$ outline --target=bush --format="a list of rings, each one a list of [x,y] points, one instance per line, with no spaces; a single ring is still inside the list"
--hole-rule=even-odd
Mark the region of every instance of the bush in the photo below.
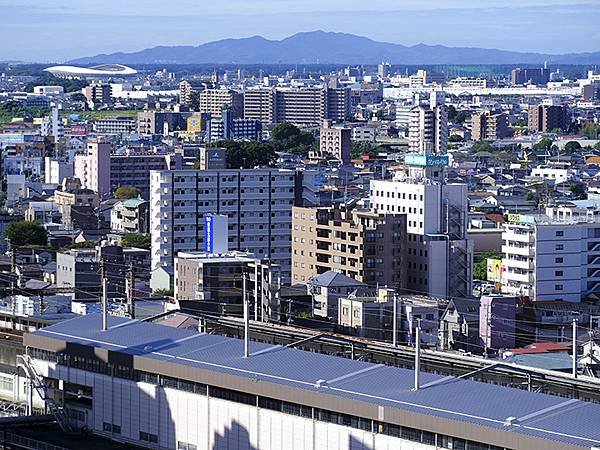
[[[133,247],[138,248],[145,249],[149,250],[151,246],[151,239],[150,235],[146,234],[138,233],[130,233],[123,236],[121,243],[123,247]]]
[[[21,221],[11,222],[8,226],[5,233],[7,238],[9,240],[12,247],[31,246],[43,246],[47,245],[47,233],[43,226],[39,222],[27,221]]]

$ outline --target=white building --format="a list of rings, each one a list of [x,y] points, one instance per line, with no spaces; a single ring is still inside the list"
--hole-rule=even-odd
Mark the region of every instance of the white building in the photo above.
[[[407,289],[433,296],[467,296],[471,294],[473,243],[466,239],[467,219],[467,186],[460,184],[446,184],[425,180],[421,181],[408,179],[402,182],[375,180],[371,182],[370,193],[370,204],[372,209],[378,213],[407,214],[408,250],[408,270]]]
[[[541,165],[532,169],[531,173],[531,177],[543,178],[543,179],[559,184],[564,182],[575,181],[579,180],[579,170],[572,168],[569,164],[563,165]]]
[[[510,222],[505,224],[503,235],[502,292],[510,294],[527,296],[536,301],[560,301],[578,302],[591,294],[600,294],[600,222],[574,221],[551,221],[547,216],[519,215],[509,215]]]
[[[444,103],[444,93],[440,91],[434,91],[430,93],[430,102],[429,106],[423,105],[416,106],[410,110],[409,135],[409,147],[412,152],[423,154],[446,154],[448,142],[447,108]]]
[[[152,270],[162,267],[171,271],[178,251],[204,251],[204,215],[210,213],[227,215],[229,224],[229,249],[252,252],[258,258],[267,258],[281,267],[283,280],[289,280],[291,267],[291,233],[292,207],[295,203],[302,204],[304,191],[312,185],[312,177],[305,172],[296,172],[288,170],[260,169],[229,170],[179,170],[150,172],[150,227],[152,239]]]
[[[45,183],[50,184],[61,184],[64,178],[72,177],[74,173],[73,166],[73,162],[63,158],[49,157],[45,157]]]
[[[600,423],[600,405],[468,380],[430,373],[422,375],[421,389],[415,390],[414,370],[277,346],[270,343],[248,342],[248,356],[244,357],[244,341],[222,336],[111,316],[108,329],[102,332],[100,315],[89,315],[41,329],[24,337],[24,343],[42,383],[51,378],[46,398],[62,399],[73,426],[121,443],[149,448],[175,450],[376,450],[495,449],[545,450],[588,449],[600,438],[597,427],[581,426],[565,434],[565,424],[581,423],[583,410],[588,423]]]

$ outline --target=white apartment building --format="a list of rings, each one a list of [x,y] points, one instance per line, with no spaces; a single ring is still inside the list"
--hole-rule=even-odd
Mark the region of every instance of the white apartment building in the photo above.
[[[559,301],[579,302],[588,295],[600,293],[600,222],[574,221],[552,221],[545,215],[510,215],[511,222],[505,224],[503,235],[502,292],[510,294],[527,296],[536,301]]]
[[[427,180],[419,181],[408,179],[404,182],[375,180],[371,182],[370,193],[370,206],[376,213],[407,214],[408,250],[407,289],[433,296],[470,296],[472,289],[472,270],[473,242],[466,239],[467,217],[467,186],[462,184],[444,184]]]
[[[440,91],[433,91],[430,96],[430,102],[429,106],[423,105],[416,106],[410,110],[409,133],[409,147],[412,152],[423,154],[446,154],[448,142],[447,108],[444,104],[444,93]]]
[[[289,281],[291,266],[291,235],[292,207],[296,204],[302,204],[304,190],[310,186],[312,178],[305,173],[288,170],[260,169],[229,170],[178,170],[150,172],[150,226],[152,241],[152,270],[163,268],[168,271],[172,271],[177,252],[204,251],[204,215],[210,213],[228,215],[229,249],[252,252],[258,258],[268,258],[281,267],[283,282]]]

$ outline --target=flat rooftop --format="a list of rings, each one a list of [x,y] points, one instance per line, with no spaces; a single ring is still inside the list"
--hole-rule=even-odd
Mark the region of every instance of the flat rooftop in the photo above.
[[[456,422],[456,430],[473,425],[486,428],[491,432],[514,433],[515,442],[524,437],[548,439],[549,448],[590,448],[600,444],[600,405],[581,401],[429,373],[421,373],[421,389],[413,391],[414,374],[412,370],[376,364],[250,341],[250,358],[243,358],[243,341],[231,338],[113,316],[109,316],[109,330],[101,331],[101,314],[95,314],[64,321],[25,336],[25,345],[34,347],[48,340],[81,345],[131,355],[134,361],[140,359],[183,366],[187,374],[196,369],[212,372],[223,378],[231,376],[252,381],[255,387],[263,383],[278,386],[287,392],[291,388],[302,391],[307,398],[315,398],[315,394],[332,398],[331,408],[351,400],[381,408],[391,408],[403,413],[425,415],[431,420],[440,419]]]

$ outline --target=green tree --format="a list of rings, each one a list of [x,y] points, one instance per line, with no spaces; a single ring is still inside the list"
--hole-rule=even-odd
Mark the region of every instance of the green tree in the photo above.
[[[276,161],[277,157],[272,145],[268,142],[223,140],[216,142],[212,146],[226,149],[226,162],[227,168],[237,169],[240,168],[252,168],[258,166],[270,166]],[[200,155],[198,154],[196,163],[194,165],[195,169],[200,167]]]
[[[572,193],[576,200],[577,199],[585,199],[586,197],[586,185],[583,183],[571,183],[569,187],[569,191]]]
[[[272,143],[276,152],[290,152],[307,154],[315,142],[315,138],[311,133],[303,131],[291,123],[283,123],[276,125],[272,132]]]
[[[194,111],[198,111],[200,108],[200,92],[198,91],[192,91],[190,94],[190,108]]]
[[[570,141],[565,144],[564,151],[569,154],[575,152],[581,149],[582,147],[579,142],[575,141]]]
[[[11,222],[8,226],[5,233],[6,236],[9,240],[12,247],[31,246],[43,246],[47,245],[47,233],[43,226],[39,222],[31,221],[24,221]]]
[[[595,149],[600,150],[600,142],[597,142],[594,146],[593,148]]]
[[[456,134],[452,135],[450,135],[448,141],[451,142],[463,142],[464,140],[465,139],[461,136]]]
[[[519,118],[515,121],[514,126],[519,127],[527,127],[528,125],[527,120],[526,120],[523,118]]]
[[[600,137],[600,124],[596,123],[587,123],[581,128],[580,132],[581,134],[589,139],[599,139]]]
[[[117,199],[124,200],[133,198],[137,198],[140,196],[140,192],[137,188],[130,186],[123,186],[116,189],[114,194]]]
[[[172,289],[166,289],[162,288],[164,289],[158,289],[153,292],[153,296],[162,297],[172,297],[174,294],[174,290]]]
[[[361,157],[366,154],[375,154],[375,145],[368,141],[351,141],[351,148],[350,153],[352,159],[356,159]]]
[[[477,141],[473,143],[472,148],[472,149],[474,153],[487,152],[492,152],[496,149],[492,145],[487,142],[483,141]]]
[[[473,278],[481,280],[487,280],[487,259],[500,259],[503,257],[502,253],[497,252],[493,251],[487,251],[479,254],[475,255],[474,259],[473,274]]]
[[[463,124],[470,116],[470,115],[467,111],[461,110],[457,110],[453,105],[449,105],[451,106],[448,106],[448,119],[451,123],[458,124]]]
[[[531,147],[535,150],[550,150],[552,146],[553,142],[552,139],[551,139],[547,137],[543,137],[543,138]]]
[[[130,233],[124,235],[121,240],[122,247],[133,247],[138,248],[145,249],[149,250],[151,246],[151,238],[149,234],[135,233]]]

